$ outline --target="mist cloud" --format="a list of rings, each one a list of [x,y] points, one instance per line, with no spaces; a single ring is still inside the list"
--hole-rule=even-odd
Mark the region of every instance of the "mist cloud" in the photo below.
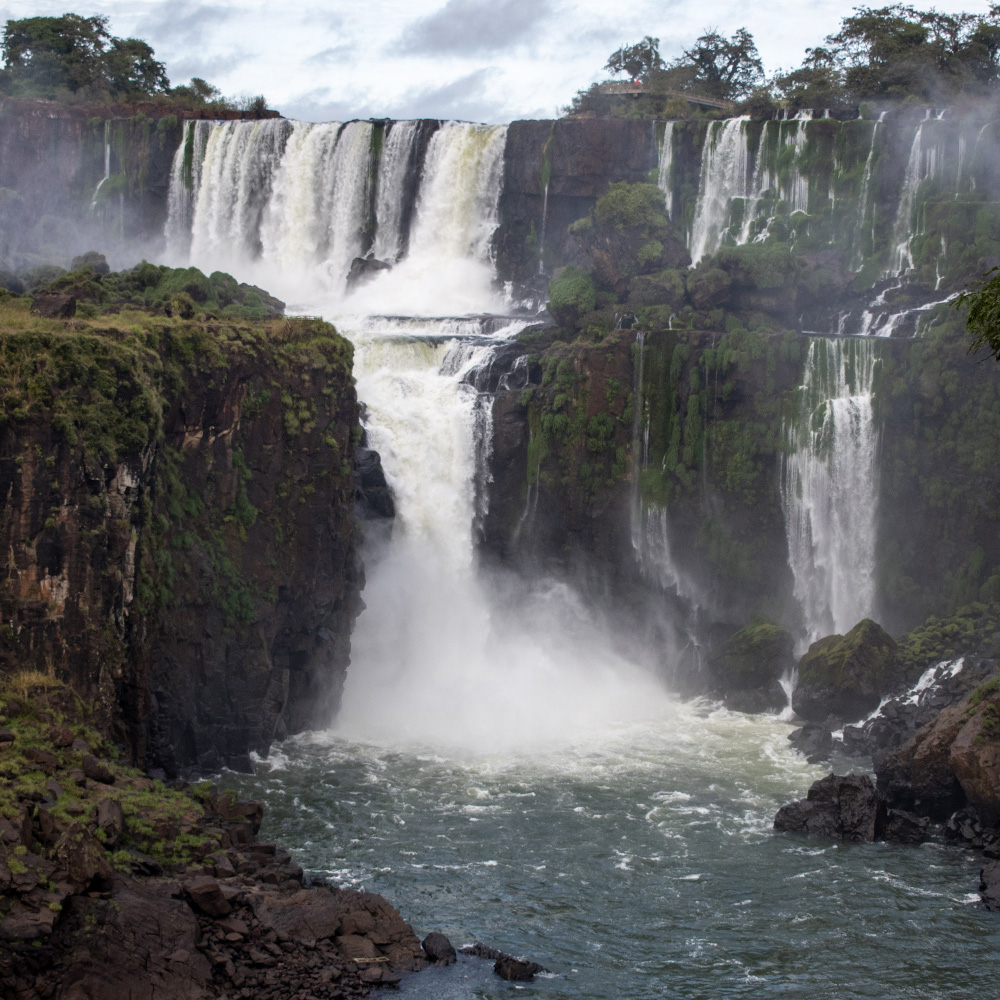
[[[497,52],[515,47],[536,37],[535,27],[551,13],[550,0],[450,0],[440,10],[411,24],[397,42],[397,51],[408,54],[432,55],[446,53],[467,54],[477,52]]]

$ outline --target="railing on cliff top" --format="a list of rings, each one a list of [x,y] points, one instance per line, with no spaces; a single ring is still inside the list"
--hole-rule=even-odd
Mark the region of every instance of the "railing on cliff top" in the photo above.
[[[722,110],[731,111],[735,110],[736,105],[732,102],[683,91],[669,90],[654,90],[646,84],[635,82],[611,82],[598,85],[601,94],[632,96],[648,93],[656,93],[660,96],[679,99],[695,104],[716,108]]]

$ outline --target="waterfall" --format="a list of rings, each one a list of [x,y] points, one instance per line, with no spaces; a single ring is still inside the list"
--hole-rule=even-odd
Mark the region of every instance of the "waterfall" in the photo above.
[[[376,190],[376,209],[377,229],[373,253],[376,259],[395,263],[403,254],[406,234],[403,230],[406,204],[405,199],[407,177],[412,169],[416,143],[420,128],[420,121],[401,121],[393,123],[383,146],[379,166]]]
[[[195,206],[201,183],[202,170],[209,136],[221,123],[203,120],[186,120],[183,127],[182,140],[173,157],[167,203],[167,220],[165,228],[165,239],[168,258],[172,261],[186,263],[190,249]]]
[[[257,258],[260,252],[260,223],[270,197],[273,176],[280,162],[285,145],[293,126],[281,118],[254,122],[226,122],[211,131],[206,145],[192,223],[190,262],[211,272],[230,262],[236,267],[241,260]]]
[[[673,134],[675,122],[669,121],[665,123],[663,136],[660,146],[657,179],[657,185],[664,194],[667,214],[672,218],[673,212],[673,192],[672,188],[673,174]]]
[[[864,243],[863,234],[867,229],[866,224],[870,217],[871,221],[870,231],[873,246],[875,241],[874,220],[875,213],[873,204],[869,204],[869,197],[876,146],[880,122],[873,123],[870,146],[863,170],[862,179],[858,203],[857,229],[855,235],[855,252],[851,266],[856,270],[860,269],[863,263],[864,255]]]
[[[107,119],[104,124],[103,136],[104,148],[104,167],[103,174],[94,191],[91,201],[91,211],[95,210],[98,205],[99,195],[102,188],[109,179],[111,175],[111,144],[110,140],[111,120]]]
[[[649,404],[644,392],[645,344],[645,333],[641,331],[636,334],[633,394],[631,514],[631,543],[642,578],[666,592],[672,592],[687,602],[694,613],[706,604],[693,582],[675,563],[670,546],[668,512],[666,506],[647,503],[642,497],[640,479],[649,462],[650,417]]]
[[[781,494],[795,595],[801,606],[809,642],[832,632],[843,633],[872,612],[874,603],[877,484],[876,456],[878,440],[871,403],[876,350],[872,341],[863,339],[811,338],[796,420],[786,431],[789,451],[782,471]]]
[[[938,143],[924,143],[925,120],[918,124],[911,147],[900,195],[893,231],[893,254],[889,273],[900,275],[914,266],[911,250],[912,238],[920,232],[920,222],[915,211],[918,189],[923,181],[937,176],[943,157]]]
[[[740,117],[710,124],[702,155],[699,190],[692,224],[689,249],[693,263],[697,264],[701,258],[717,251],[722,244],[729,225],[732,198],[746,196],[749,165],[746,125],[749,117]]]

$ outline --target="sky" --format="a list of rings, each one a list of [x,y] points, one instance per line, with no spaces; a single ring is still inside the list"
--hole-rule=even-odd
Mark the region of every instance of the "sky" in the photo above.
[[[832,0],[775,0],[753,4],[723,0],[631,0],[626,5],[599,0],[332,0],[117,0],[77,6],[70,0],[0,0],[0,20],[72,12],[107,15],[112,35],[141,38],[151,44],[174,85],[198,75],[230,97],[261,94],[286,117],[317,121],[378,117],[404,118],[425,117],[501,123],[520,118],[551,118],[561,113],[577,91],[608,75],[601,70],[611,52],[648,34],[659,38],[662,57],[671,60],[708,28],[729,35],[742,26],[753,34],[767,73],[798,67],[807,47],[821,44],[854,5]],[[990,2],[951,3],[940,0],[918,6],[948,12],[986,13]]]

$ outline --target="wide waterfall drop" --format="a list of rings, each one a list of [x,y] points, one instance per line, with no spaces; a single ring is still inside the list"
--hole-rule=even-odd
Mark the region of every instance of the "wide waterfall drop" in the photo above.
[[[378,171],[376,197],[376,217],[378,225],[373,252],[374,257],[379,260],[394,263],[402,256],[407,235],[404,230],[405,210],[404,194],[407,178],[413,167],[416,142],[420,129],[420,123],[416,121],[401,121],[393,124],[383,147]]]
[[[861,338],[811,338],[800,395],[798,418],[788,430],[789,453],[784,462],[781,491],[795,595],[801,606],[808,643],[831,633],[844,633],[873,612],[875,596],[875,535],[877,496],[877,434],[872,405],[872,389],[876,362],[874,342]]]

